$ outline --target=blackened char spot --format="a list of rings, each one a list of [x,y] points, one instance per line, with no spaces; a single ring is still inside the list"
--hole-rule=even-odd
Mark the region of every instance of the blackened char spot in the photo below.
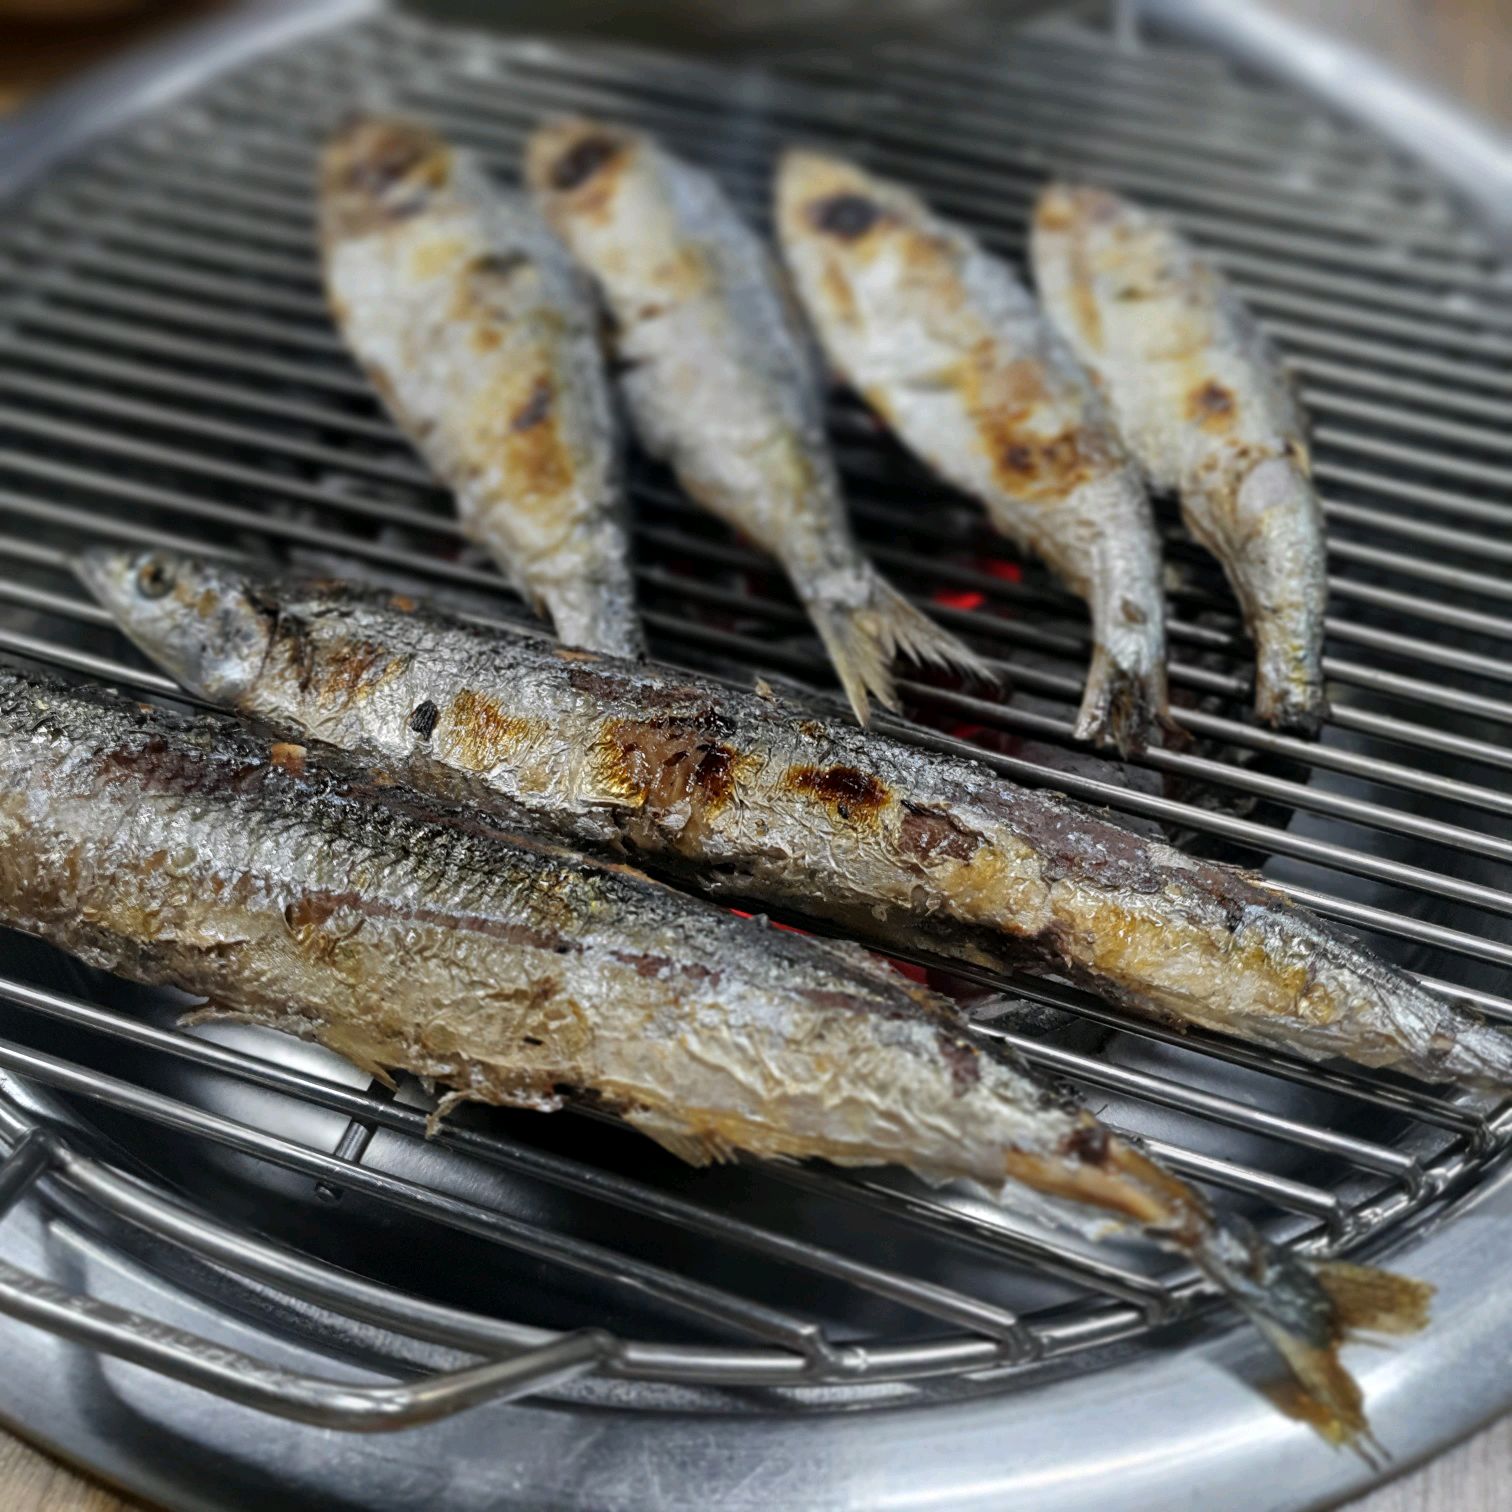
[[[524,404],[516,411],[511,420],[511,432],[520,433],[529,430],[542,423],[549,415],[553,394],[552,384],[544,378],[537,380]]]
[[[1106,1162],[1109,1152],[1110,1138],[1106,1129],[1096,1124],[1086,1124],[1076,1128],[1062,1141],[1062,1149],[1067,1156],[1086,1164],[1101,1166]]]
[[[841,819],[870,817],[887,802],[888,791],[876,776],[846,765],[835,765],[830,767],[798,766],[789,769],[786,781],[793,790],[813,797],[833,807]]]
[[[611,137],[604,135],[590,135],[582,138],[557,158],[551,168],[550,181],[556,190],[569,191],[580,187],[602,167],[616,156],[621,145]]]
[[[483,278],[506,279],[530,263],[530,258],[519,250],[481,255],[470,264],[469,273]]]
[[[425,740],[429,739],[433,733],[439,717],[439,709],[433,701],[428,699],[418,704],[411,714],[408,723],[411,730]]]
[[[862,195],[853,193],[838,193],[816,201],[809,207],[809,218],[816,229],[844,240],[855,240],[866,234],[882,217],[883,211],[876,202]]]
[[[940,1051],[950,1070],[953,1085],[956,1095],[960,1096],[977,1084],[981,1078],[981,1070],[976,1050],[943,1030],[937,1031],[937,1041]]]

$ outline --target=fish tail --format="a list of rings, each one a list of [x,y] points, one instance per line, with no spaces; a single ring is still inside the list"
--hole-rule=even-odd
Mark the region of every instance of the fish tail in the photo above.
[[[1354,1449],[1369,1460],[1374,1449],[1360,1386],[1339,1359],[1339,1347],[1359,1333],[1399,1336],[1417,1332],[1427,1324],[1432,1286],[1376,1268],[1341,1262],[1309,1262],[1276,1247],[1245,1228],[1212,1230],[1191,1255],[1201,1271],[1245,1313],[1285,1362],[1291,1378],[1278,1403],[1292,1415],[1308,1423],[1330,1443]]]
[[[900,654],[914,662],[957,671],[986,682],[996,681],[992,668],[956,637],[940,627],[899,594],[869,563],[864,565],[860,592],[826,593],[822,580],[816,591],[806,592],[801,581],[794,579],[806,608],[822,640],[860,724],[869,723],[871,697],[893,711],[899,708],[891,665]]]
[[[1160,661],[1141,665],[1123,659],[1099,640],[1094,646],[1075,730],[1076,738],[1104,746],[1114,746],[1123,757],[1146,747],[1152,725],[1164,723],[1168,717],[1165,669]]]
[[[646,645],[628,572],[611,579],[576,579],[541,587],[539,596],[562,645],[631,660],[646,655]]]
[[[1299,604],[1294,614],[1263,615],[1246,612],[1256,649],[1255,713],[1258,719],[1271,726],[1310,736],[1317,733],[1328,714],[1321,660],[1321,643],[1308,625],[1299,622],[1305,618],[1305,609]]]

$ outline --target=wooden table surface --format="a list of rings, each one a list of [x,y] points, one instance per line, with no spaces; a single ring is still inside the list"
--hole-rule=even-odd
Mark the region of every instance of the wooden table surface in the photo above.
[[[1313,24],[1347,34],[1356,44],[1387,56],[1405,70],[1512,123],[1512,0],[1271,0],[1277,7]],[[208,9],[213,0],[150,4],[140,8],[147,14],[124,14],[102,23],[24,23],[5,20],[5,0],[0,0],[0,110],[124,44],[169,14]],[[1347,1512],[1505,1512],[1512,1500],[1512,1421],[1511,1417],[1429,1463],[1349,1505]],[[116,1512],[141,1506],[82,1477],[0,1429],[0,1512]]]

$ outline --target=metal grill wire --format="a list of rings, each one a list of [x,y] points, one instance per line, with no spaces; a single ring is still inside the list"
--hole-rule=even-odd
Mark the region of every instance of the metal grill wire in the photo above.
[[[1193,742],[1122,769],[1071,747],[1087,637],[1079,608],[889,445],[854,403],[837,399],[833,426],[859,529],[877,560],[1012,676],[1011,701],[909,680],[904,691],[928,726],[889,727],[1246,860],[1449,995],[1510,1023],[1512,725],[1507,509],[1512,496],[1510,272],[1425,176],[1357,131],[1231,75],[1220,59],[1156,47],[1125,54],[1103,33],[1063,21],[982,49],[913,42],[850,58],[816,52],[732,72],[623,49],[499,40],[385,16],[225,77],[57,173],[0,232],[0,651],[166,697],[176,690],[137,659],[69,580],[64,553],[90,538],[285,556],[413,582],[486,618],[518,615],[496,573],[461,543],[445,497],[384,415],[326,319],[312,245],[312,160],[324,132],[358,103],[422,114],[513,178],[523,135],[542,114],[575,110],[633,120],[714,169],[758,223],[774,148],[793,138],[830,143],[908,182],[1016,260],[1035,188],[1051,171],[1097,180],[1166,209],[1213,250],[1285,353],[1311,413],[1330,536],[1332,722],[1316,744],[1249,724],[1249,652],[1217,570],[1165,515],[1176,714]],[[437,1225],[574,1272],[682,1319],[684,1335],[592,1356],[618,1374],[677,1382],[868,1383],[1027,1364],[1138,1334],[1198,1301],[1194,1279],[1117,1249],[1092,1251],[973,1201],[879,1176],[767,1169],[758,1180],[814,1203],[843,1235],[846,1212],[924,1242],[895,1267],[816,1240],[717,1177],[670,1178],[558,1152],[509,1119],[457,1120],[427,1147],[436,1162],[470,1160],[715,1243],[798,1277],[884,1302],[910,1325],[840,1336],[807,1313],[361,1162],[373,1130],[420,1140],[424,1111],[259,1035],[229,1043],[124,1012],[118,991],[66,993],[21,969],[0,979],[11,1039],[0,1040],[0,1075],[35,1112],[38,1086],[298,1172],[330,1197],[352,1190]],[[1167,1032],[1051,982],[1013,982],[1019,996],[1072,1015],[1069,1028],[1009,1014],[983,1023],[1046,1070],[1068,1077],[1168,1163],[1283,1238],[1316,1248],[1393,1237],[1494,1159],[1509,1126],[1499,1110],[1362,1071],[1314,1067],[1203,1034]],[[801,615],[773,570],[644,466],[635,479],[639,578],[657,653],[719,675],[824,677]],[[540,1327],[414,1296],[291,1253],[69,1152],[52,1178],[107,1212],[292,1294],[421,1338],[488,1355],[549,1341]],[[289,1098],[347,1121],[333,1152],[58,1053],[36,1037],[39,1023]],[[992,1276],[1028,1277],[1029,1306],[1009,1306]],[[1000,979],[956,969],[958,982],[999,990]]]

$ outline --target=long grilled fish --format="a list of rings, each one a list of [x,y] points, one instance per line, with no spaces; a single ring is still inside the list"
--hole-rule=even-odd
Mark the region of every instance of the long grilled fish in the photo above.
[[[949,758],[687,674],[573,652],[521,635],[467,625],[405,597],[257,576],[223,563],[99,548],[79,560],[80,575],[138,645],[197,695],[384,763],[419,787],[530,822],[579,843],[616,848],[706,891],[828,917],[887,946],[947,952],[999,970],[1018,966],[1073,978],[1137,1011],[1321,1058],[1339,1056],[1441,1082],[1512,1086],[1512,1040],[1431,994],[1252,874],[1196,859],[1047,794],[1019,788],[974,762]]]
[[[336,323],[398,421],[455,496],[465,532],[490,552],[519,593],[550,618],[564,643],[632,657],[644,650],[634,599],[622,489],[620,443],[591,288],[523,193],[497,189],[476,160],[410,122],[362,119],[335,136],[323,156],[320,216],[326,287]]]
[[[1177,492],[1189,530],[1220,560],[1237,597],[1256,650],[1256,712],[1268,723],[1313,731],[1326,712],[1322,660],[1327,593],[1325,541],[1321,509],[1311,483],[1306,425],[1274,352],[1222,277],[1165,221],[1103,191],[1054,186],[1046,190],[1036,207],[1031,252],[1038,289],[1051,316],[1105,389],[1123,436],[1155,487]]]
[[[396,1067],[438,1080],[468,1099],[550,1110],[566,1096],[593,1097],[689,1161],[725,1158],[735,1153],[907,1166],[932,1180],[969,1179],[1091,1231],[1123,1225],[1187,1255],[1241,1305],[1283,1354],[1309,1398],[1309,1418],[1338,1440],[1367,1432],[1357,1385],[1338,1361],[1336,1347],[1353,1326],[1405,1330],[1423,1322],[1426,1287],[1352,1265],[1309,1268],[1252,1235],[1220,1228],[1202,1198],[1003,1053],[964,1037],[945,1003],[857,949],[778,932],[676,893],[637,873],[496,831],[463,812],[438,813],[331,754],[259,740],[218,717],[191,721],[99,693],[55,688],[0,670],[0,922],[44,938],[109,971],[206,995],[222,1013],[317,1039],[374,1073]]]
[[[776,180],[776,216],[782,247],[801,299],[832,363],[914,453],[948,481],[982,501],[997,528],[1046,562],[1091,607],[1093,651],[1076,734],[1126,750],[1144,743],[1150,723],[1166,713],[1164,613],[1158,540],[1144,484],[1085,370],[1043,317],[1013,272],[963,231],[939,220],[917,196],[840,158],[794,150],[783,157]]]
[[[890,667],[897,654],[982,675],[981,660],[899,596],[862,554],[848,525],[839,478],[825,439],[820,381],[813,357],[772,258],[709,176],[679,161],[640,134],[571,120],[542,127],[527,146],[527,177],[552,225],[599,284],[614,321],[628,405],[646,450],[668,462],[689,495],[779,559],[820,635],[859,720],[866,723],[870,696],[897,707]]]

